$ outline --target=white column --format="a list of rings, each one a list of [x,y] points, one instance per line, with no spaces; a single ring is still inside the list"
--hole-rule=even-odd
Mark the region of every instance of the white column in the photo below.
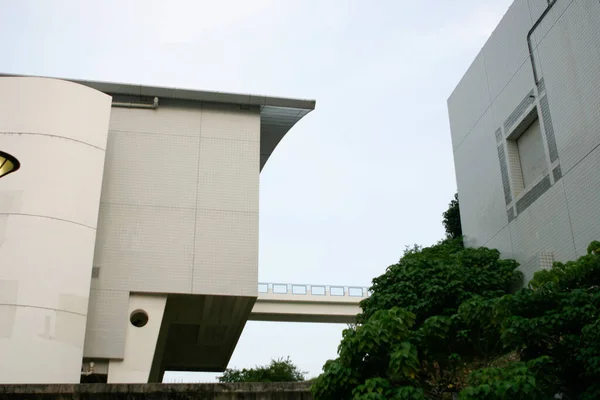
[[[167,299],[166,295],[133,294],[130,295],[128,314],[130,320],[127,326],[126,332],[124,360],[109,360],[108,383],[147,383],[148,381]],[[132,322],[132,315],[137,319]]]
[[[0,77],[0,149],[15,156],[21,163],[21,170],[0,179],[0,383],[79,383],[98,214],[111,102],[111,97],[93,89],[74,83],[53,79]]]

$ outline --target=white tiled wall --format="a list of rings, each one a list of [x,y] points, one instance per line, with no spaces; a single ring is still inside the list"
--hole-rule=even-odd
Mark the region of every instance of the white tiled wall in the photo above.
[[[523,60],[520,66],[511,79],[505,86],[503,90],[495,99],[491,106],[494,117],[494,126],[501,127],[517,106],[528,94],[532,89],[533,75],[531,65],[528,60]]]
[[[573,234],[577,256],[586,254],[587,246],[594,240],[600,240],[600,201],[599,197],[600,187],[600,147],[597,147],[593,152],[586,157],[563,178],[566,191],[566,195],[569,206],[569,212],[573,230]]]
[[[196,232],[193,286],[193,293],[204,294],[252,296],[257,296],[258,268],[258,213],[229,211],[225,210],[199,210],[196,219]]]
[[[456,150],[457,148],[482,116],[490,106],[490,98],[487,83],[485,64],[483,53],[480,53],[476,58],[448,100],[448,109],[449,109],[453,148]]]
[[[554,252],[557,261],[565,261],[575,259],[575,254],[567,209],[567,205],[562,181],[559,181],[516,218],[511,224],[511,232],[515,257],[520,263],[541,252]]]
[[[483,49],[487,79],[490,92],[490,97],[492,101],[500,94],[524,62],[528,57],[528,50],[526,37],[532,23],[528,4],[526,0],[517,0],[510,7],[506,13],[502,21],[494,31]]]
[[[224,210],[240,212],[251,212],[255,213],[258,209],[258,187],[256,177],[259,160],[259,141],[221,139],[212,137],[202,137],[200,147],[200,158],[198,172],[198,182],[197,205],[198,209],[217,210]]]
[[[535,86],[527,46],[527,33],[547,6],[546,0],[516,0],[512,5],[449,99],[448,104],[463,228],[469,245],[497,247],[504,257],[515,257],[529,280],[549,253],[557,261],[571,260],[584,253],[589,242],[600,239],[600,59],[600,2],[587,0],[558,0],[532,37],[539,76],[544,82],[563,176],[513,220],[508,223],[498,156],[494,154],[495,132]],[[484,88],[489,91],[486,99]]]
[[[500,231],[491,239],[486,243],[486,247],[493,248],[499,250],[503,258],[514,258],[514,251],[512,245],[512,241],[511,237],[510,226],[507,225]]]
[[[142,206],[154,206],[174,208],[194,208],[198,175],[197,167],[200,139],[198,135],[194,137],[159,134],[111,131],[109,135],[102,195],[102,204],[118,204]]]
[[[93,279],[93,287],[100,289],[189,293],[191,289],[192,266],[194,243],[194,209],[108,204],[101,204],[100,217],[94,262],[94,266],[99,267],[99,278]]]
[[[111,112],[111,119],[109,129],[112,131],[148,133],[165,135],[198,137],[202,121],[202,114],[200,109],[191,105],[180,103],[176,105],[161,104],[157,109],[150,111],[146,109],[120,108],[113,108]]]
[[[94,264],[99,276],[92,279],[92,305],[96,314],[102,316],[113,315],[108,307],[124,307],[123,293],[140,292],[211,294],[239,296],[256,296],[258,273],[258,195],[260,136],[260,114],[258,108],[242,109],[238,106],[178,102],[166,100],[156,110],[117,108],[112,109]],[[108,329],[124,340],[125,326],[120,319],[99,317],[89,320],[85,356],[123,357],[122,340],[108,341],[103,335]]]
[[[482,246],[507,224],[507,218],[495,138],[494,134],[492,112],[488,110],[458,148],[455,153],[455,162],[458,190],[460,198],[461,216],[463,230],[466,234],[466,241],[473,246]],[[461,195],[468,191],[470,196]],[[472,210],[463,212],[461,210]]]
[[[555,131],[558,150],[563,174],[567,174],[589,151],[600,143],[600,60],[600,3],[581,0],[572,2],[545,37],[539,47],[541,57],[543,61],[544,78]],[[566,1],[557,1],[557,5]]]

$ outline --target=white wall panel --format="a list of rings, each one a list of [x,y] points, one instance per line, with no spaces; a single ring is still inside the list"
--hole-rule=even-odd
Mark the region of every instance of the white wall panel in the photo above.
[[[566,173],[585,157],[600,141],[600,60],[600,3],[595,2],[594,7],[584,0],[572,2],[545,37],[539,47],[539,52],[544,64],[544,77],[562,170]],[[559,0],[556,4],[569,2]]]
[[[527,34],[532,24],[529,8],[527,0],[515,0],[507,12],[486,43],[482,51],[485,56],[485,64],[491,100],[493,101],[499,95],[521,66],[528,58]]]
[[[101,189],[105,151],[76,141],[52,136],[29,134],[8,134],[0,132],[0,148],[12,154],[21,161],[21,169],[1,180],[0,189],[3,194],[0,203],[0,213],[20,214],[56,218],[96,229],[98,217],[98,206]]]
[[[143,292],[256,296],[258,273],[258,204],[260,137],[260,114],[258,109],[241,109],[239,105],[199,104],[194,107],[184,102],[162,101],[157,109],[113,109],[108,142],[94,263],[98,276],[92,279],[94,295],[106,300],[110,291],[122,293]],[[115,318],[92,318],[86,340],[86,355],[110,357],[124,354],[123,340],[128,327]],[[109,315],[116,299],[94,302],[94,313]],[[107,339],[108,335],[115,338],[114,343]]]
[[[193,284],[193,293],[202,294],[256,296],[258,292],[257,286],[258,278],[258,213],[211,210],[199,210],[196,219],[196,239]]]
[[[473,246],[482,246],[499,232],[508,222],[505,205],[496,144],[493,126],[492,110],[486,112],[470,134],[455,152],[455,165],[457,176],[457,183],[460,202],[463,232],[468,243]]]
[[[2,77],[0,81],[0,115],[0,132],[6,133],[11,132],[31,134],[50,135],[74,140],[104,149],[106,145],[107,126],[110,114],[110,96],[85,86],[76,83],[55,79],[19,77]]]
[[[194,238],[195,210],[191,209],[109,204],[103,204],[100,211],[101,219],[99,224],[94,261],[94,266],[99,269],[99,277],[94,279],[93,287],[99,289],[185,293],[190,293],[191,287]]]
[[[149,134],[118,131],[110,131],[107,151],[105,172],[101,199],[102,203],[147,206],[156,206],[182,208],[194,208],[196,199],[196,188],[198,177],[197,169],[199,149],[199,136],[194,137],[179,135]]]
[[[200,158],[198,182],[198,201],[197,205],[199,209],[257,212],[259,192],[258,180],[259,176],[259,142],[251,141],[227,140],[202,137],[200,148]]]
[[[188,105],[177,102],[171,105],[166,104],[162,101],[157,109],[150,110],[146,109],[124,108],[113,108],[110,121],[110,130],[167,135],[198,137],[200,132],[201,121],[201,109],[199,105],[193,106]]]
[[[455,151],[458,147],[488,109],[491,103],[487,81],[484,56],[483,52],[480,52],[475,59],[465,74],[448,100],[448,108],[451,116],[450,123],[453,147]]]
[[[527,49],[527,33],[549,4],[546,0],[515,0],[483,49],[484,71],[471,67],[449,99],[449,108],[463,230],[467,234],[468,244],[500,247],[504,257],[507,253],[506,233],[498,234],[490,240],[490,233],[496,230],[499,219],[491,216],[499,203],[506,203],[502,207],[510,217],[510,238],[515,259],[521,263],[527,278],[531,278],[535,271],[550,264],[552,259],[562,261],[571,260],[583,254],[590,241],[599,239],[597,206],[600,202],[600,188],[598,180],[600,135],[600,21],[600,3],[596,1],[576,0],[558,0],[533,34],[533,43],[539,76],[543,81],[539,103],[541,107],[545,150],[550,162],[548,176],[530,189],[525,189],[517,199],[503,199],[503,192],[494,189],[502,185],[498,157],[489,153],[487,141],[504,125],[507,118],[520,113],[525,99],[534,88],[533,75]],[[483,74],[487,76],[493,112],[493,122],[480,129],[482,112],[468,101],[455,101],[465,97],[464,82],[478,82]],[[511,154],[508,171],[512,171],[517,159]],[[464,121],[480,120],[474,129]],[[482,56],[480,52],[473,64],[478,65]],[[513,209],[521,210],[513,220]],[[516,182],[515,175],[511,173],[511,181]],[[498,137],[497,142],[502,143],[504,138]]]
[[[18,158],[22,169],[0,180],[0,287],[4,287],[1,316],[4,327],[0,332],[0,383],[79,383],[97,221],[111,98],[103,93],[74,83],[42,78],[12,78],[0,78],[0,148]]]
[[[572,169],[570,173],[563,178],[569,210],[577,256],[581,256],[586,254],[588,245],[595,240],[600,241],[600,147],[598,147],[580,163]]]

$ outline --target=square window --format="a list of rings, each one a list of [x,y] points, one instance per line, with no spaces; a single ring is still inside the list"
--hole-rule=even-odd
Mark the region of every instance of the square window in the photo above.
[[[520,167],[525,188],[529,187],[541,177],[547,174],[548,168],[542,135],[539,120],[536,118],[530,126],[526,128],[516,141],[519,155]]]
[[[533,187],[542,177],[547,175],[549,168],[546,156],[546,148],[536,106],[533,103],[531,106],[516,123],[507,136],[506,144],[506,148],[508,159],[508,168],[510,179],[510,183],[513,195],[516,198]]]

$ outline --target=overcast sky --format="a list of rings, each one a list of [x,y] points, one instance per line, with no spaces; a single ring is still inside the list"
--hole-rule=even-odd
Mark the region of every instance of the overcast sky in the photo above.
[[[366,286],[400,257],[407,244],[431,245],[443,236],[441,217],[456,188],[446,103],[448,97],[513,0],[303,0],[203,1],[97,0],[0,0],[0,72],[25,74],[316,99],[317,108],[293,128],[276,149],[260,176],[260,281]],[[271,358],[288,356],[312,377],[318,374],[326,360],[335,356],[344,325],[248,322],[232,358],[229,367],[248,367],[269,362]],[[169,373],[166,380],[211,380],[215,374]]]

